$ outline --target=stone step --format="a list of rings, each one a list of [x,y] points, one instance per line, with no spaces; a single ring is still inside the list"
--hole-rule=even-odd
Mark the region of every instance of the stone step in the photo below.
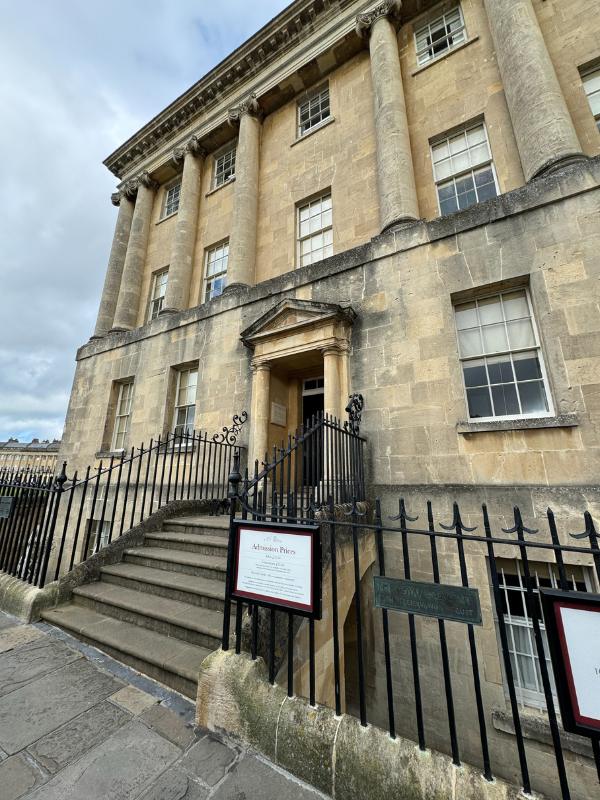
[[[224,606],[225,583],[220,580],[214,580],[200,576],[152,568],[130,563],[120,563],[103,567],[101,573],[103,582],[111,583],[151,594],[176,600],[192,605],[222,611]]]
[[[206,577],[212,579],[225,581],[227,558],[157,547],[141,547],[124,550],[124,562],[175,572]]]
[[[213,650],[217,649],[221,642],[223,622],[223,614],[218,611],[195,606],[101,581],[77,587],[73,591],[73,603],[91,609],[107,617],[112,617],[194,645]]]
[[[207,648],[199,647],[106,615],[80,605],[69,604],[42,612],[42,616],[46,621],[63,629],[120,661],[180,692],[193,700],[196,699],[198,674],[201,663],[210,652]]]
[[[197,516],[179,517],[166,520],[163,524],[163,531],[169,531],[187,533],[210,533],[221,536],[227,537],[229,530],[229,517],[225,515],[223,516]]]
[[[192,552],[216,556],[227,557],[228,538],[209,534],[189,533],[167,531],[147,533],[145,537],[145,542],[148,546]]]

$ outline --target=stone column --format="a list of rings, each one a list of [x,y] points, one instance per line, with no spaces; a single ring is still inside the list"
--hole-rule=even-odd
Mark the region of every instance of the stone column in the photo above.
[[[326,414],[336,417],[339,421],[343,419],[342,386],[343,374],[342,351],[339,346],[335,345],[323,349],[324,369],[324,409]]]
[[[174,151],[173,160],[177,163],[183,162],[183,167],[179,206],[175,231],[173,239],[166,292],[163,308],[160,313],[165,314],[185,309],[189,306],[189,295],[193,266],[194,248],[196,239],[198,214],[200,201],[202,165],[206,154],[198,140],[194,135],[185,147]]]
[[[257,362],[252,364],[252,390],[251,413],[251,427],[249,453],[249,470],[252,474],[255,458],[262,462],[268,449],[269,437],[270,405],[270,378],[271,368],[268,363]]]
[[[242,285],[252,285],[255,280],[255,268],[257,229],[258,187],[260,148],[261,111],[255,95],[251,95],[247,100],[229,112],[229,119],[231,124],[239,123],[239,132],[236,156],[234,198],[229,250],[227,285],[229,289]]]
[[[379,199],[380,207],[380,227],[382,232],[396,224],[419,219],[419,212],[402,79],[395,22],[399,19],[401,0],[386,0],[371,11],[357,16],[357,30],[360,35],[369,38],[369,45],[373,90]]]
[[[137,179],[137,194],[129,239],[113,326],[112,331],[123,331],[130,330],[136,327],[140,301],[142,277],[145,264],[151,217],[155,196],[158,184],[150,178],[149,173],[145,172]]]
[[[131,189],[126,186],[119,191],[113,194],[111,198],[113,204],[119,207],[115,230],[98,314],[94,332],[91,338],[96,339],[104,336],[112,329],[115,314],[132,221],[134,205]]]
[[[506,98],[526,180],[567,162],[584,158],[583,154],[552,63],[543,38],[531,0],[484,0]]]

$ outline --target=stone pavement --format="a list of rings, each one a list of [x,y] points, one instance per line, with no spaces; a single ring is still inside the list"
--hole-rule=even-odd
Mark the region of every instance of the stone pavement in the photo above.
[[[4,800],[221,800],[316,800],[325,796],[235,744],[194,727],[194,706],[187,699],[46,624],[26,625],[0,612],[0,797]]]

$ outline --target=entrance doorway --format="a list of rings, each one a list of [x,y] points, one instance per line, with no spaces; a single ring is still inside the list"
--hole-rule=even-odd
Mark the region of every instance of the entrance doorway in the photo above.
[[[319,377],[302,379],[302,420],[305,431],[310,428],[317,417],[322,417],[324,410],[324,377]],[[322,428],[312,434],[311,447],[303,449],[303,483],[305,487],[315,488],[323,479],[323,465]],[[314,441],[315,436],[320,438],[319,442]]]

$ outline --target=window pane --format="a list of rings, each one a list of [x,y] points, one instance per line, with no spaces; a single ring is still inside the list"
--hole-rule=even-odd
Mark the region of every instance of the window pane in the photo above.
[[[461,355],[464,357],[479,355],[483,352],[480,333],[479,329],[473,329],[469,330],[464,330],[459,332],[459,342]]]
[[[453,196],[450,200],[440,201],[440,210],[442,215],[452,213],[458,210],[458,200]]]
[[[502,384],[491,387],[495,416],[512,415],[516,415],[520,413],[519,403],[517,397],[516,388],[514,384]]]
[[[540,363],[536,351],[531,352],[516,354],[513,357],[515,373],[518,381],[541,379],[542,376]]]
[[[519,319],[520,318],[529,317],[529,308],[526,297],[525,292],[521,291],[503,295],[502,300],[504,308],[504,313],[507,320]]]
[[[486,388],[471,388],[467,389],[467,396],[469,411],[470,418],[488,417],[492,416],[492,408],[488,389]]]
[[[479,316],[482,324],[498,323],[503,321],[502,308],[500,301],[500,297],[495,297],[482,299],[478,302]]]
[[[512,348],[517,349],[525,347],[531,347],[535,345],[535,339],[531,322],[529,319],[512,321],[507,324],[509,339]]]
[[[523,414],[547,413],[549,409],[543,383],[541,380],[518,384]]]
[[[487,386],[488,381],[485,366],[485,362],[482,360],[476,360],[463,363],[463,372],[466,387]]]
[[[456,321],[458,330],[462,330],[468,328],[472,328],[478,325],[478,320],[476,306],[477,305],[473,302],[457,305],[455,310],[456,316]]]
[[[469,146],[473,146],[481,143],[486,141],[484,130],[483,126],[481,125],[467,131],[467,139]]]
[[[514,382],[514,376],[511,361],[509,356],[504,356],[500,357],[492,358],[487,359],[489,379],[491,384],[499,383]]]
[[[502,323],[483,327],[482,330],[484,346],[484,351],[487,353],[491,353],[508,350],[508,344],[504,324]]]

